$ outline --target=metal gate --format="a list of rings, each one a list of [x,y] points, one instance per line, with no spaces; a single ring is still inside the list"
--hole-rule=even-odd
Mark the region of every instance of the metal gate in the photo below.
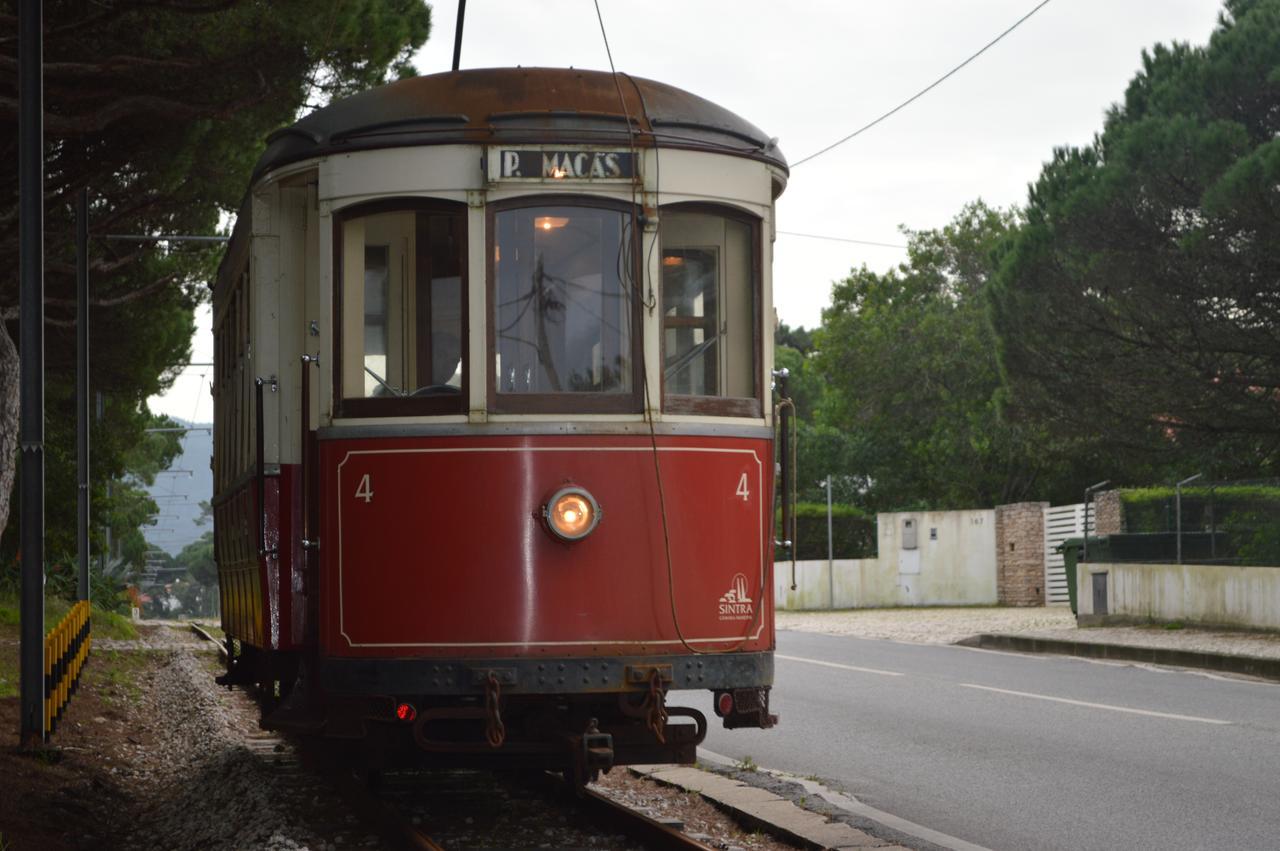
[[[1085,528],[1085,503],[1044,508],[1045,576],[1045,600],[1047,605],[1069,604],[1069,593],[1065,571],[1063,555],[1055,550],[1064,540],[1083,536]],[[1087,512],[1091,534],[1096,534],[1094,507],[1091,503]]]

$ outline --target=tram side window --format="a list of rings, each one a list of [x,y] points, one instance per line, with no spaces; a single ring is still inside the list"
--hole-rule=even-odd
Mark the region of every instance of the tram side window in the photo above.
[[[466,243],[461,213],[420,210],[404,210],[347,217],[341,224],[342,416],[373,416],[464,412],[465,343],[464,338],[465,304],[463,261]]]
[[[760,416],[758,385],[758,277],[754,261],[756,225],[745,219],[698,210],[675,209],[663,210],[661,217],[664,387],[666,409],[673,412]]]
[[[551,205],[506,208],[494,213],[492,253],[493,305],[491,315],[494,374],[491,392],[495,411],[618,411],[638,409],[634,328],[638,318],[629,215],[618,209],[591,206]]]

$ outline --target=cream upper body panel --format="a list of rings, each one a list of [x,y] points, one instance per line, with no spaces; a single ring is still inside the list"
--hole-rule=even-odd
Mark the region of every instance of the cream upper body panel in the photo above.
[[[267,463],[297,463],[301,458],[303,354],[319,358],[319,368],[310,367],[311,410],[307,421],[311,428],[385,422],[384,418],[335,419],[333,389],[335,317],[334,302],[335,214],[363,202],[432,198],[467,205],[467,345],[472,374],[466,417],[394,418],[394,422],[578,422],[643,420],[643,415],[497,415],[488,410],[486,391],[488,385],[486,243],[489,205],[538,195],[577,196],[638,205],[646,217],[641,246],[643,299],[648,303],[662,281],[661,252],[656,250],[663,207],[676,204],[700,204],[740,211],[760,221],[760,354],[756,379],[765,403],[759,419],[664,414],[662,410],[662,311],[643,308],[641,322],[648,406],[654,422],[767,426],[773,421],[768,391],[771,373],[773,201],[779,170],[758,160],[702,151],[646,148],[637,150],[638,176],[633,180],[602,182],[572,179],[506,180],[491,174],[498,147],[537,151],[537,146],[491,146],[458,144],[369,150],[323,157],[263,175],[252,191],[252,225],[249,258],[253,312],[253,375],[276,383],[265,397]]]

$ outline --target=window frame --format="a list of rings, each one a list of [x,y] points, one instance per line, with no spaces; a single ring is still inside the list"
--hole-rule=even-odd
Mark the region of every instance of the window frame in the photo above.
[[[657,232],[659,269],[664,255],[662,219],[665,212],[706,214],[747,224],[750,229],[750,259],[753,345],[752,372],[755,392],[753,397],[712,396],[668,393],[666,375],[666,333],[665,294],[662,290],[662,274],[658,273],[659,353],[658,359],[661,378],[662,409],[666,413],[676,414],[758,418],[763,417],[763,353],[764,333],[762,309],[763,293],[762,218],[735,207],[705,202],[679,202],[660,206],[659,225]]]
[[[465,415],[468,411],[471,370],[469,346],[469,247],[468,208],[465,203],[434,198],[391,198],[364,202],[343,208],[333,213],[333,359],[332,378],[335,418]],[[344,227],[351,220],[389,213],[415,213],[415,268],[419,270],[429,253],[416,237],[417,213],[455,216],[460,226],[459,237],[460,317],[460,355],[462,367],[462,381],[459,393],[445,396],[399,397],[343,397],[344,323]]]
[[[642,233],[640,208],[630,203],[615,199],[573,194],[535,194],[491,203],[486,206],[486,354],[485,379],[488,412],[498,414],[556,414],[643,413],[643,333],[641,269],[642,247],[635,234]],[[497,283],[494,266],[497,214],[513,210],[540,207],[580,207],[610,210],[632,218],[631,261],[633,286],[630,330],[631,370],[631,389],[629,393],[593,393],[583,392],[539,393],[498,393],[494,365],[496,358],[496,341],[494,307],[497,302]]]

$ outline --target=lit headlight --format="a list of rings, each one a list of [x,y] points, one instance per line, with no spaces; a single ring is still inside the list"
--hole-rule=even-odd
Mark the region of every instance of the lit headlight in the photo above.
[[[583,539],[593,531],[600,520],[601,512],[596,500],[586,491],[579,487],[566,487],[556,492],[548,501],[543,509],[544,519],[549,530],[558,538],[571,542]]]

